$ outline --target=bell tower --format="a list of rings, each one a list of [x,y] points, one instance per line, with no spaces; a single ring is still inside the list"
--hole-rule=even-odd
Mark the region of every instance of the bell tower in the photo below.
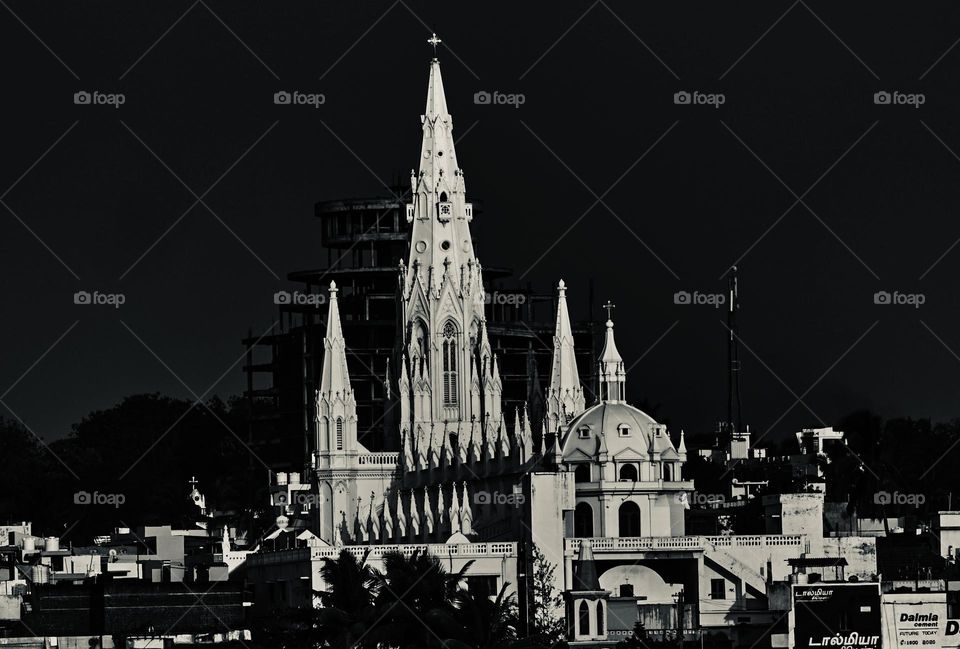
[[[403,322],[403,365],[399,382],[401,401],[401,435],[409,435],[413,447],[439,445],[432,432],[434,426],[460,433],[460,444],[470,437],[472,427],[483,429],[488,422],[495,424],[501,420],[501,382],[485,329],[483,284],[480,265],[475,256],[469,224],[474,216],[472,206],[466,199],[464,174],[457,161],[451,116],[448,111],[439,62],[435,56],[430,63],[425,111],[421,117],[422,137],[418,170],[411,173],[411,201],[406,207],[407,222],[411,224],[411,241],[408,261],[400,266]],[[411,455],[428,456],[429,452],[411,450]],[[435,47],[440,41],[435,36],[428,41]]]

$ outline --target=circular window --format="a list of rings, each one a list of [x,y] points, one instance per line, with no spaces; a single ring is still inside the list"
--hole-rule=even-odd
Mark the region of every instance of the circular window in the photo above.
[[[425,150],[423,154],[424,159],[425,158],[429,158],[430,156],[430,150]]]
[[[425,252],[427,246],[426,242],[421,240],[422,241],[417,241],[415,245],[415,248],[417,252],[421,253]]]
[[[442,250],[446,251],[450,249],[451,245],[452,244],[448,241],[446,240],[441,242],[440,247]]]
[[[442,157],[443,153],[443,151],[438,151],[437,153],[438,157]]]

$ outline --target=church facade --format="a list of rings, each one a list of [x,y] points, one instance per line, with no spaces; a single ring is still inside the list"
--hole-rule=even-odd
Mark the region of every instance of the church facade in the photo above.
[[[810,545],[803,535],[687,536],[684,517],[695,485],[683,475],[687,452],[683,431],[672,431],[629,403],[626,366],[617,348],[614,322],[608,317],[597,367],[600,393],[592,404],[580,382],[564,282],[558,281],[553,355],[543,421],[533,427],[525,408],[504,413],[498,359],[488,337],[482,269],[471,240],[474,215],[455,148],[453,121],[449,111],[438,59],[430,61],[418,167],[411,174],[406,218],[410,229],[409,254],[397,270],[401,321],[397,332],[396,375],[385,389],[398,413],[393,452],[371,452],[358,441],[356,403],[347,362],[351,347],[341,328],[337,284],[330,282],[322,375],[315,397],[315,451],[303,479],[316,498],[307,505],[291,507],[287,498],[280,514],[301,516],[310,530],[297,537],[305,545],[250,559],[251,569],[291,599],[281,583],[289,577],[291,588],[301,588],[306,573],[314,590],[324,587],[318,576],[321,559],[346,548],[377,557],[392,547],[413,545],[446,556],[481,558],[473,572],[517,594],[522,613],[532,596],[533,549],[555,568],[555,592],[562,595],[569,642],[573,645],[607,647],[630,634],[637,619],[665,634],[712,628],[728,634],[737,623],[770,624],[775,616],[766,600],[765,582],[786,577],[785,559],[801,555]],[[309,601],[309,589],[299,593]]]

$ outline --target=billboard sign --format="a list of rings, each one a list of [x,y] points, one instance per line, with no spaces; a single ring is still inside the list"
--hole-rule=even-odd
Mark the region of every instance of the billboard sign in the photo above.
[[[837,649],[880,649],[882,631],[880,593],[880,586],[876,583],[818,583],[810,585],[794,584],[792,588],[793,609],[792,614],[793,647],[797,649],[812,649],[822,647]]]

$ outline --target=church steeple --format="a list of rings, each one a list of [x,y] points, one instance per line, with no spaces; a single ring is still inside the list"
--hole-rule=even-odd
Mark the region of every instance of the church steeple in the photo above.
[[[426,103],[422,117],[422,139],[418,172],[411,178],[413,201],[407,205],[407,221],[413,223],[409,264],[411,268],[416,264],[441,276],[449,269],[454,282],[459,284],[461,267],[471,262],[475,263],[472,239],[468,225],[472,218],[472,205],[465,201],[464,175],[458,165],[453,134],[453,121],[448,111],[444,87],[438,59],[433,59],[430,64]]]
[[[329,289],[329,301],[320,389],[316,396],[316,431],[317,435],[316,446],[322,460],[332,454],[347,452],[354,452],[358,451],[357,431],[356,403],[350,380],[346,359],[346,347],[339,314],[336,283],[331,281]]]
[[[614,322],[608,318],[606,326],[605,342],[599,365],[600,387],[600,400],[615,403],[625,401],[625,372],[623,360],[616,346],[614,335]]]
[[[325,394],[345,394],[352,391],[346,360],[346,347],[339,314],[336,283],[332,280],[329,286],[328,314],[324,344],[325,350],[321,375],[321,386],[320,391]]]
[[[583,391],[580,381],[577,367],[572,333],[566,299],[566,285],[561,279],[558,285],[558,303],[550,384],[547,391],[547,423],[549,432],[555,432],[573,416],[584,410],[585,406]]]
[[[486,418],[499,418],[500,378],[490,375],[493,359],[485,348],[484,295],[480,264],[475,258],[469,224],[472,219],[472,206],[466,202],[464,176],[458,164],[454,143],[452,118],[449,113],[439,63],[435,57],[430,63],[426,102],[422,121],[422,138],[418,170],[411,178],[412,199],[406,207],[407,221],[412,224],[408,264],[401,267],[405,357],[411,377],[410,407],[401,408],[405,426],[415,431],[418,424],[474,422],[483,425]],[[419,372],[423,379],[418,383],[414,380]],[[429,42],[435,46],[439,40],[434,37]]]

